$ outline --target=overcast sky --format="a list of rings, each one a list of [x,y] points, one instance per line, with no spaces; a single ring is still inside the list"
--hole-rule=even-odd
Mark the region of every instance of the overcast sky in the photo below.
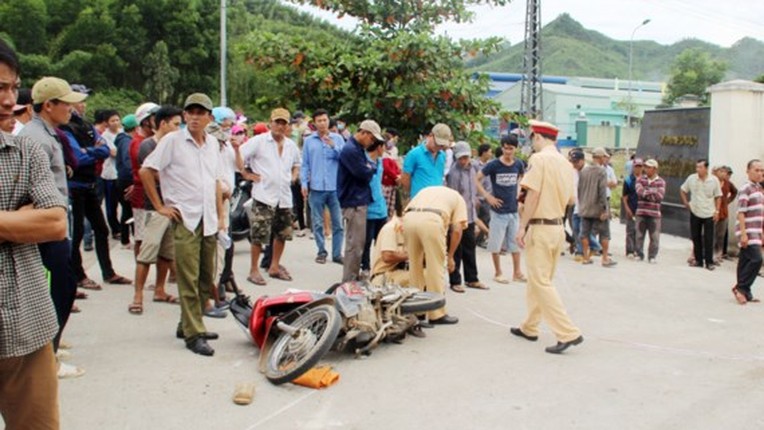
[[[585,27],[602,33],[617,40],[630,40],[633,29],[646,19],[652,19],[649,24],[637,30],[634,40],[654,40],[663,44],[670,44],[686,38],[695,38],[727,47],[746,36],[764,41],[764,0],[546,0],[542,0],[542,23],[546,24],[561,14],[567,12]],[[449,23],[438,29],[439,33],[447,32],[452,38],[481,38],[493,36],[504,37],[514,44],[522,41],[524,32],[525,0],[514,0],[512,4],[504,7],[484,6],[473,8],[477,15],[473,23],[460,25]],[[300,7],[348,30],[354,27],[353,20],[345,17],[339,21],[332,14],[309,7]]]

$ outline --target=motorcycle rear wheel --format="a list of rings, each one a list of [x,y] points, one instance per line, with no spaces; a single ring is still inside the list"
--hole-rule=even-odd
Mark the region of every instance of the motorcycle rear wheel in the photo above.
[[[315,366],[318,362],[329,350],[338,336],[341,326],[341,318],[339,313],[333,305],[320,305],[311,309],[291,323],[290,326],[298,330],[294,335],[282,331],[271,347],[266,361],[265,376],[272,384],[279,385],[291,381],[300,376]]]
[[[427,312],[441,308],[445,305],[446,301],[443,295],[427,292],[417,292],[401,303],[400,308],[402,314],[413,314]]]

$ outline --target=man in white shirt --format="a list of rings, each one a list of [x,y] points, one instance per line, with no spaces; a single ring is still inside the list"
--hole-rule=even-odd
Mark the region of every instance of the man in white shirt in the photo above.
[[[260,272],[258,263],[263,244],[266,244],[273,233],[273,252],[268,274],[272,278],[288,281],[293,280],[287,269],[279,264],[285,247],[285,242],[292,239],[293,203],[291,184],[298,179],[300,164],[300,153],[296,144],[286,134],[291,115],[286,109],[278,108],[272,111],[271,118],[270,132],[254,137],[240,147],[235,149],[237,166],[242,173],[247,167],[252,173],[244,176],[254,182],[252,193],[251,266],[248,281],[258,285],[267,285]]]
[[[717,177],[708,173],[708,160],[701,159],[696,162],[696,172],[688,177],[680,188],[680,195],[682,203],[690,212],[690,230],[693,243],[694,265],[701,268],[705,267],[709,270],[715,270],[713,258],[714,223],[718,220],[721,197],[721,187]]]
[[[206,341],[219,338],[216,333],[207,332],[202,319],[203,307],[211,295],[210,288],[214,281],[214,270],[217,246],[216,235],[222,228],[222,191],[221,182],[225,179],[217,140],[204,131],[211,120],[212,102],[206,94],[196,93],[188,96],[184,104],[185,129],[168,133],[144,162],[140,174],[147,195],[157,212],[173,221],[176,261],[176,274],[181,305],[181,320],[176,335],[185,339],[187,348],[195,353],[207,356],[214,356],[214,351]],[[158,172],[162,190],[162,199],[158,194],[154,175]]]

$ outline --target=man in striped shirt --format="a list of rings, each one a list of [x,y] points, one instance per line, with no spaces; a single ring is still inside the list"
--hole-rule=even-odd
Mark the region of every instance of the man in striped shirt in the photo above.
[[[661,204],[665,195],[666,186],[665,182],[658,174],[658,164],[656,160],[650,159],[645,162],[645,174],[637,179],[636,186],[636,191],[638,199],[636,214],[636,250],[639,260],[644,260],[644,247],[645,233],[649,231],[650,243],[648,249],[648,262],[654,264],[659,250],[661,223]]]
[[[738,207],[736,233],[740,249],[737,270],[737,282],[732,291],[739,304],[743,305],[749,302],[759,302],[758,298],[754,299],[751,293],[751,287],[757,276],[762,264],[761,248],[762,244],[762,230],[764,226],[764,196],[760,183],[764,178],[764,168],[759,160],[750,160],[747,166],[747,172],[748,180],[739,191],[738,198]]]

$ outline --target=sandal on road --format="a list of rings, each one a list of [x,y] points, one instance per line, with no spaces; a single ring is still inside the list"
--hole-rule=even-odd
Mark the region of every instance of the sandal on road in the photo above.
[[[142,315],[143,311],[143,304],[141,303],[131,303],[128,307],[128,312],[133,315]]]
[[[527,282],[527,278],[522,274],[517,275],[513,276],[513,281],[520,282]]]
[[[477,289],[487,290],[491,289],[481,282],[471,282],[466,284],[467,287],[470,288]]]
[[[508,279],[501,275],[497,276],[496,275],[493,279],[495,283],[496,282],[500,284],[509,284],[510,282]]]
[[[119,275],[115,274],[110,278],[104,281],[106,282],[113,285],[131,285],[133,281],[129,279]]]
[[[269,277],[285,281],[292,281],[292,278],[288,272],[280,267],[278,272],[276,273],[268,273]]]
[[[97,283],[91,279],[87,278],[84,279],[77,283],[77,287],[80,288],[91,290],[103,290],[102,286]]]
[[[180,303],[179,299],[176,297],[169,294],[167,294],[163,296],[154,296],[153,301],[154,302],[160,302],[165,303],[176,304]]]
[[[267,283],[264,279],[261,274],[257,274],[255,275],[251,275],[246,278],[248,282],[261,286],[267,285]]]
[[[450,287],[451,290],[457,293],[464,293],[467,291],[459,284],[454,284],[450,285]]]

